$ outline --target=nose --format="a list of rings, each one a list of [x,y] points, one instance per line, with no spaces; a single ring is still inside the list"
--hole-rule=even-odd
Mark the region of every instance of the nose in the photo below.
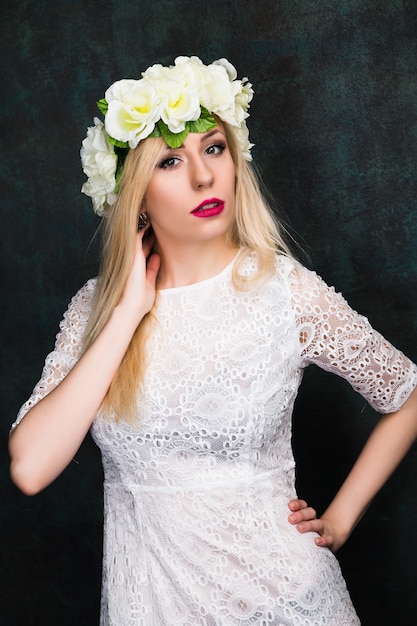
[[[206,159],[202,156],[198,156],[193,159],[191,171],[192,184],[194,188],[198,189],[203,188],[210,187],[214,181],[213,173]]]

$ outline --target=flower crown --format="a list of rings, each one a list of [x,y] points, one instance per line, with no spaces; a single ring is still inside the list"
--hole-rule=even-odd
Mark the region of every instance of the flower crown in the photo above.
[[[105,98],[96,103],[105,119],[104,123],[94,117],[94,126],[88,128],[80,153],[83,170],[88,178],[81,191],[92,198],[94,211],[101,217],[116,200],[125,158],[130,149],[134,149],[143,138],[162,136],[169,147],[176,148],[182,145],[189,132],[205,132],[217,125],[213,114],[233,127],[245,158],[251,160],[249,136],[245,120],[248,116],[249,104],[253,96],[252,86],[246,77],[238,81],[236,69],[225,59],[220,59],[209,65],[204,65],[198,57],[182,57],[175,58],[175,65],[167,67],[157,64],[148,68],[139,80],[126,79],[115,82],[105,91]]]

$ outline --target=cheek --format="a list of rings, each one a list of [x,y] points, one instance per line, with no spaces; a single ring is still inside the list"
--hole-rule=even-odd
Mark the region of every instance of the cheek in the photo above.
[[[146,204],[149,214],[161,215],[175,211],[179,199],[184,189],[184,181],[177,175],[173,175],[167,176],[165,172],[160,176],[156,175],[149,183],[146,198]]]
[[[229,166],[226,170],[226,177],[230,182],[230,188],[234,191],[236,188],[236,170],[233,162],[232,160]]]
[[[234,169],[233,172],[233,176],[230,177],[230,183],[229,187],[234,198],[236,190],[237,186],[237,180],[235,175],[234,174]]]
[[[150,214],[158,212],[158,207],[165,203],[165,198],[164,189],[159,187],[159,185],[155,183],[149,185],[148,190],[146,196],[146,206],[147,210]]]

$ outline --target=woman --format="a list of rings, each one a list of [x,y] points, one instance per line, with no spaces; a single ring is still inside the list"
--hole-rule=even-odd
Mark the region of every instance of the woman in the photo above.
[[[253,92],[246,79],[237,81],[235,69],[224,59],[205,67],[197,57],[178,57],[173,67],[151,66],[138,81],[120,81],[111,86],[99,105],[106,123],[95,120],[80,153],[88,180],[82,190],[93,198],[94,209],[104,216],[102,264],[98,280],[89,281],[75,296],[63,320],[54,351],[48,356],[42,378],[22,409],[10,437],[11,475],[25,493],[34,494],[50,483],[70,462],[89,428],[102,453],[105,476],[105,522],[101,625],[299,625],[353,626],[359,623],[333,552],[345,542],[377,491],[401,460],[417,435],[417,367],[387,342],[332,289],[292,259],[248,163],[251,148],[245,122]],[[345,377],[374,407],[384,413],[355,466],[320,521],[296,498],[291,440],[291,413],[304,368],[311,362]],[[288,524],[288,501],[293,512]]]

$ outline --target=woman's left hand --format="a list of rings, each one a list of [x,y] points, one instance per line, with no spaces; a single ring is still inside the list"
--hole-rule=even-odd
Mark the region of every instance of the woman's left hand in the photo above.
[[[288,505],[291,512],[288,518],[288,520],[291,524],[296,526],[297,530],[301,533],[312,532],[316,532],[319,536],[314,539],[317,546],[333,549],[334,547],[334,541],[329,528],[326,527],[325,523],[322,519],[318,518],[315,509],[307,504],[304,500],[298,499],[290,501]]]

